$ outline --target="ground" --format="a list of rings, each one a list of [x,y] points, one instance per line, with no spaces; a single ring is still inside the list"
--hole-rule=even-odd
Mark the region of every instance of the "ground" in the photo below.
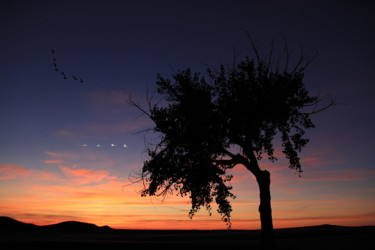
[[[186,231],[177,230],[173,231],[169,230],[115,230],[108,228],[101,228],[94,230],[90,228],[87,230],[73,230],[62,227],[58,228],[43,228],[43,230],[37,230],[41,228],[36,226],[36,229],[2,231],[0,238],[2,249],[8,249],[24,247],[36,247],[40,249],[64,249],[71,247],[89,249],[107,249],[111,248],[122,249],[177,249],[182,247],[188,249],[259,249],[260,243],[260,231],[254,230],[236,230],[226,231],[222,230],[202,231],[198,230]],[[374,249],[375,244],[375,227],[342,227],[325,225],[323,226],[286,229],[279,229],[275,230],[277,249],[286,249],[290,250],[297,249],[317,249],[321,250],[326,249]]]

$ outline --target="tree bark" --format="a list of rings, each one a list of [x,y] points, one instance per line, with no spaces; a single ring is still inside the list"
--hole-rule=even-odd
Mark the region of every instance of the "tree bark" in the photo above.
[[[256,178],[259,186],[260,194],[260,203],[259,210],[261,222],[261,243],[262,249],[272,249],[275,244],[273,228],[272,215],[271,205],[270,184],[270,174],[267,170],[263,170],[256,174]]]
[[[259,187],[260,195],[260,204],[259,209],[261,224],[261,249],[275,249],[275,241],[273,228],[272,213],[271,205],[270,182],[270,175],[269,171],[260,169],[255,155],[251,150],[246,150],[246,155],[250,158],[249,162],[246,158],[239,154],[235,155],[227,151],[225,152],[239,163],[243,164],[256,178]]]

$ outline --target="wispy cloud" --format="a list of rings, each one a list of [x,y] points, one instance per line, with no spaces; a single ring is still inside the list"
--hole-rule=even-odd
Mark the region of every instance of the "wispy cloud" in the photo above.
[[[54,173],[41,171],[39,170],[27,169],[22,166],[21,166],[14,164],[0,164],[0,180],[13,179],[28,178],[32,177],[33,179],[42,180],[51,180],[56,179],[56,175]]]
[[[75,134],[73,132],[61,129],[55,132],[55,134],[59,136],[71,138],[75,137]]]
[[[63,160],[59,160],[55,159],[56,160],[44,160],[43,163],[48,164],[60,164],[64,162]]]
[[[70,186],[71,185],[82,185],[93,184],[101,182],[105,180],[111,179],[115,179],[117,177],[111,176],[113,177],[109,176],[108,172],[103,170],[78,169],[75,169],[64,166],[60,166],[61,171],[68,177]]]
[[[149,119],[143,118],[139,118],[139,119],[121,122],[116,123],[95,125],[90,125],[87,129],[90,133],[95,134],[116,133],[137,132],[148,128],[152,128],[155,124]]]
[[[75,161],[80,159],[82,158],[82,154],[78,153],[66,152],[45,152],[45,154],[50,158],[43,161],[46,164],[58,164],[62,163]]]
[[[309,170],[305,172],[305,174],[306,178],[303,178],[307,181],[324,182],[347,182],[367,180],[371,179],[375,179],[375,170],[371,169],[357,168],[359,169],[346,169],[324,170]]]
[[[127,103],[126,99],[128,95],[127,91],[121,90],[96,90],[88,92],[87,96],[90,101],[95,104],[101,106],[108,106],[108,105],[112,106],[119,105],[123,106]]]

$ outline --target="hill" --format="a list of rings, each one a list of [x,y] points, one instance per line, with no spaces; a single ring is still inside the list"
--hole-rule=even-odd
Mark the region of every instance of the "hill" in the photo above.
[[[38,226],[32,224],[24,223],[8,217],[1,216],[0,219],[0,232],[20,231],[29,231],[36,230]]]
[[[63,222],[55,224],[43,226],[38,226],[33,224],[25,223],[19,221],[8,217],[0,216],[0,232],[4,233],[7,232],[58,232],[65,233],[63,232],[70,233],[74,232],[77,233],[95,233],[109,231],[114,230],[107,226],[99,227],[93,224],[75,221],[71,221]]]
[[[4,250],[17,247],[36,247],[44,249],[65,249],[69,247],[83,247],[87,249],[106,249],[110,248],[135,249],[170,249],[183,247],[187,249],[259,249],[260,241],[260,230],[254,230],[140,230],[126,230],[112,229],[108,227],[99,227],[93,224],[71,221],[45,226],[38,226],[21,222],[7,217],[0,217],[0,243]],[[277,249],[286,249],[290,250],[299,249],[307,250],[312,249],[372,249],[375,245],[375,227],[347,227],[327,225],[309,227],[280,229],[275,230]]]

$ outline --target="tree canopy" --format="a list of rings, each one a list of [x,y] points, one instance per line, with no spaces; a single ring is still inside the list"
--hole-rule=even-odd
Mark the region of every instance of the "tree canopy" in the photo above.
[[[310,95],[303,82],[304,72],[311,59],[302,57],[293,69],[280,70],[269,61],[260,59],[257,54],[256,59],[247,57],[232,67],[220,66],[218,70],[208,69],[206,74],[192,73],[190,69],[176,72],[171,79],[157,75],[157,91],[165,98],[165,103],[161,105],[149,103],[149,111],[142,110],[134,101],[129,101],[150,117],[155,123],[153,130],[161,136],[158,143],[147,148],[148,159],[144,163],[141,174],[144,185],[141,196],[162,196],[175,193],[182,196],[189,196],[192,206],[189,214],[190,218],[203,206],[211,213],[211,204],[214,200],[218,206],[217,210],[229,227],[232,208],[229,200],[236,197],[231,191],[229,170],[238,164],[242,164],[256,176],[260,170],[256,161],[265,156],[272,161],[276,160],[274,153],[274,139],[279,135],[282,143],[282,151],[289,162],[290,168],[302,172],[299,154],[302,148],[309,142],[304,136],[305,130],[315,126],[309,116],[330,106],[319,109],[320,95]],[[310,106],[310,112],[305,111]]]

